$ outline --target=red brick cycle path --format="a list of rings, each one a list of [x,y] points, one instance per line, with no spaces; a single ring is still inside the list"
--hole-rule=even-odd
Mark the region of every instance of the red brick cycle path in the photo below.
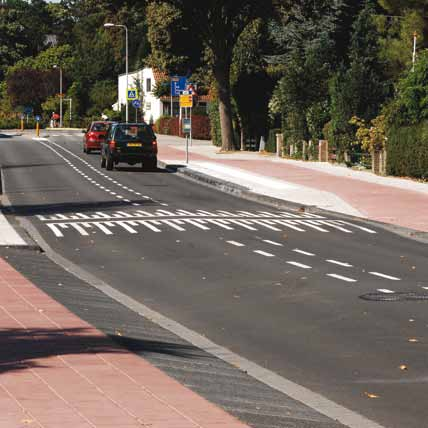
[[[298,166],[271,161],[267,159],[253,160],[241,159],[224,159],[227,156],[217,159],[191,153],[191,160],[213,162],[289,182],[295,184],[309,187],[334,194],[359,211],[369,219],[421,231],[428,232],[428,195],[418,192],[369,182],[349,177],[338,176]],[[176,159],[184,159],[183,151],[167,145],[161,145],[159,158],[163,160]]]
[[[247,426],[172,379],[142,358],[118,346],[91,325],[83,321],[47,295],[0,258],[0,428],[30,427],[47,428],[92,428],[96,427],[127,428],[147,427],[154,428],[243,428]]]

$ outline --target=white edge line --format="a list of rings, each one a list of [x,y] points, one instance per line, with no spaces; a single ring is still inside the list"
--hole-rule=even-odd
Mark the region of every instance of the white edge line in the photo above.
[[[395,294],[395,292],[391,290],[387,289],[377,289],[377,291],[385,294]]]

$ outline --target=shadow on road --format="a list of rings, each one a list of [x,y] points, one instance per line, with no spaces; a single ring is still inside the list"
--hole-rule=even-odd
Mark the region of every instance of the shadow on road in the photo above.
[[[146,354],[157,354],[188,358],[194,356],[194,347],[172,343],[137,339],[120,336],[105,336],[101,334],[93,334],[91,330],[84,328],[56,329],[24,329],[15,328],[0,330],[0,375],[6,372],[36,368],[50,368],[39,360],[51,357],[73,355],[89,355],[99,353],[116,353],[120,354],[126,352],[125,348],[142,356]]]
[[[82,213],[88,212],[93,213],[97,211],[110,210],[119,210],[132,205],[132,203],[140,203],[140,210],[149,207],[156,207],[161,206],[159,202],[154,202],[150,200],[142,199],[135,199],[128,203],[118,200],[99,202],[76,202],[47,204],[21,205],[13,205],[9,207],[3,207],[3,213],[12,215],[16,215],[24,217],[28,217],[36,215],[51,215],[59,213],[64,214],[77,212]]]

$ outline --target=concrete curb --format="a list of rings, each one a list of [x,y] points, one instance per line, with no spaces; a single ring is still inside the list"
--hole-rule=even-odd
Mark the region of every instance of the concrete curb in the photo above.
[[[428,233],[395,225],[384,223],[377,221],[336,212],[319,208],[316,206],[300,204],[256,193],[243,186],[207,175],[194,170],[185,165],[170,165],[163,161],[159,160],[158,165],[163,168],[182,177],[233,195],[254,202],[269,206],[278,209],[282,209],[324,215],[333,215],[338,218],[348,221],[357,221],[364,224],[380,228],[398,235],[404,238],[414,240],[421,243],[428,244]]]

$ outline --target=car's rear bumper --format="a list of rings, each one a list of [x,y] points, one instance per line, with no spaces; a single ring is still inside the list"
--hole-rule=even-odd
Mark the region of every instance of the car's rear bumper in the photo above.
[[[101,149],[101,142],[95,141],[87,141],[86,144],[86,148],[90,149],[99,150]]]
[[[112,154],[113,160],[115,162],[132,163],[136,163],[143,162],[149,160],[155,160],[158,156],[154,153],[131,153],[133,154],[127,153],[118,153],[116,152]]]

